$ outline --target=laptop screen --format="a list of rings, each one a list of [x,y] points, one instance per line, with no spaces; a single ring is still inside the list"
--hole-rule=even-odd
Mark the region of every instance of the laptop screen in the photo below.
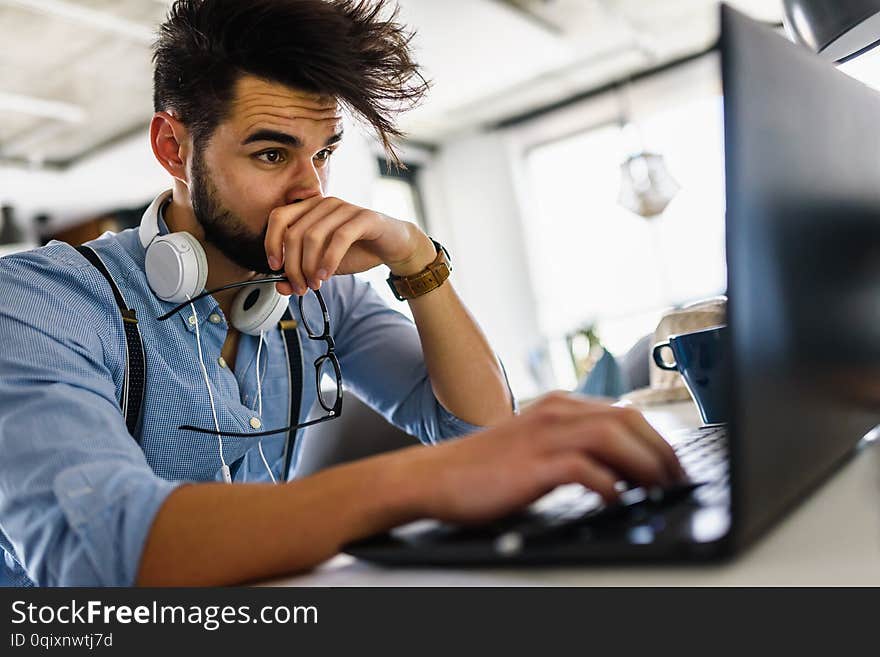
[[[820,482],[880,420],[880,95],[808,52],[726,6],[722,11],[722,74],[724,87],[729,317],[734,358],[733,375],[732,471],[734,532],[747,541]]]

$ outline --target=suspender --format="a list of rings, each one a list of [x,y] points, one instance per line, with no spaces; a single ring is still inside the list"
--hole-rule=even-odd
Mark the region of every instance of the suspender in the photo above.
[[[122,316],[126,342],[126,361],[122,395],[120,404],[129,432],[134,438],[140,417],[143,399],[145,375],[145,357],[137,320],[135,310],[128,308],[126,301],[100,257],[94,250],[86,246],[75,247],[108,281]]]
[[[103,275],[109,284],[122,317],[126,341],[126,357],[122,396],[120,403],[129,433],[134,437],[140,418],[145,387],[145,356],[135,311],[129,308],[120,290],[98,254],[88,246],[78,246],[77,250]],[[301,345],[296,323],[288,307],[279,323],[288,362],[288,377],[290,396],[288,423],[293,427],[299,420],[303,379]],[[288,432],[285,442],[281,481],[288,481],[296,443],[296,428]],[[241,459],[232,467],[237,471]]]
[[[288,378],[291,395],[289,410],[288,425],[293,426],[299,422],[303,381],[301,345],[296,321],[292,319],[290,308],[288,307],[279,323],[279,328],[284,339],[284,346],[288,362]],[[288,434],[285,441],[284,458],[281,475],[281,481],[289,480],[291,462],[295,450],[297,429],[294,427]]]

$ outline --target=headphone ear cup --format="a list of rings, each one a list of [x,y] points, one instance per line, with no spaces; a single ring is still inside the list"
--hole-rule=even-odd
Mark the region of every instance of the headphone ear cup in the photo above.
[[[181,303],[199,294],[204,289],[207,278],[207,261],[203,248],[196,238],[186,232],[177,232],[155,238],[148,248],[145,257],[145,267],[148,281],[151,288],[158,298],[171,303]]]
[[[289,296],[280,295],[275,288],[275,283],[265,283],[246,288],[235,296],[231,310],[231,323],[238,330],[246,334],[258,336],[260,332],[269,330],[277,326],[289,304]]]

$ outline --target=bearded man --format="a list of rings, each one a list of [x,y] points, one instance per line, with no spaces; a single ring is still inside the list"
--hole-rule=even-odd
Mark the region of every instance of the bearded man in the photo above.
[[[469,523],[510,513],[562,483],[579,482],[614,500],[617,480],[663,485],[683,475],[670,448],[636,412],[556,393],[518,416],[501,365],[449,280],[450,254],[413,224],[325,195],[334,152],[343,144],[343,108],[372,126],[394,160],[395,114],[420,100],[427,88],[409,51],[410,36],[383,0],[179,0],[161,27],[155,51],[154,111],[149,133],[151,149],[172,185],[150,205],[139,228],[103,236],[79,250],[60,242],[0,260],[0,556],[0,583],[26,585],[236,584],[308,568],[335,554],[346,543],[424,516]],[[343,390],[354,394],[424,444],[296,478],[298,429],[333,419],[344,412]],[[381,264],[389,266],[392,289],[412,310],[414,323],[384,304],[370,286],[352,275]]]

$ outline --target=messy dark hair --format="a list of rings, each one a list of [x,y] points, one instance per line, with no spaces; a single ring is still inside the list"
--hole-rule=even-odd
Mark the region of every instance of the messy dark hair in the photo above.
[[[429,86],[411,55],[410,42],[414,34],[397,22],[398,7],[389,8],[388,0],[177,0],[169,11],[154,48],[154,111],[173,111],[189,129],[198,148],[204,146],[219,123],[228,116],[236,82],[243,75],[248,74],[310,93],[332,97],[375,130],[391,160],[399,164],[393,142],[404,136],[395,123],[396,114],[419,103]]]

